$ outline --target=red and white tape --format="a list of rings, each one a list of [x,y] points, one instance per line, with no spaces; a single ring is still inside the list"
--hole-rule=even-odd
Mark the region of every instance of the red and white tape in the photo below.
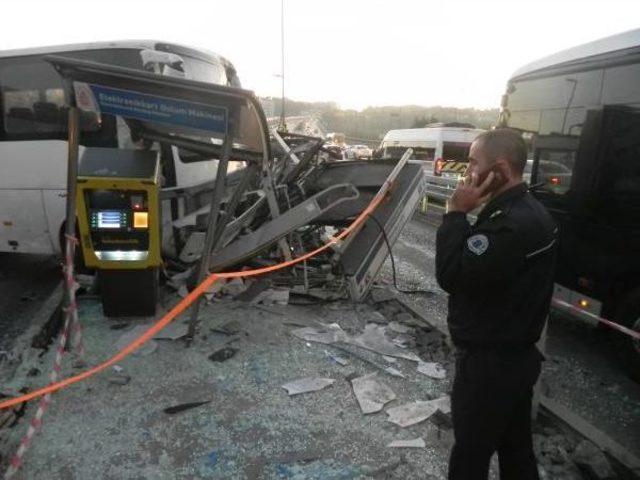
[[[77,309],[77,304],[75,294],[79,286],[74,278],[73,264],[74,252],[77,239],[67,236],[67,252],[63,269],[68,295],[67,306],[64,310],[65,314],[64,324],[50,377],[50,383],[56,383],[60,377],[62,366],[62,361],[68,339],[70,326],[72,329],[73,338],[72,345],[81,359],[84,352],[82,341],[81,329]],[[30,423],[26,433],[22,439],[17,451],[11,459],[10,464],[5,474],[5,479],[10,479],[17,473],[34,436],[41,427],[43,417],[51,402],[51,394],[47,394],[41,398],[35,414]]]
[[[564,311],[598,322],[629,336],[636,340],[640,340],[640,331],[633,330],[629,328],[584,310],[565,301],[556,298],[552,298],[552,306],[562,311]]]
[[[79,358],[82,359],[84,355],[84,348],[82,340],[82,330],[79,318],[76,297],[75,295],[80,285],[75,281],[74,274],[74,263],[75,251],[78,241],[75,237],[66,236],[67,240],[67,246],[64,272],[67,291],[69,296],[65,313],[71,317],[70,325],[71,327],[71,346]]]

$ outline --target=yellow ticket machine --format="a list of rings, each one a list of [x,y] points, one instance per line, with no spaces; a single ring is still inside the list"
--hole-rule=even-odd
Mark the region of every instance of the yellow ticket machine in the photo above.
[[[124,150],[108,148],[87,148],[81,157],[78,173],[77,215],[83,256],[87,267],[96,268],[105,316],[147,316],[155,314],[158,294],[158,274],[161,261],[161,224],[159,198],[160,182],[160,169],[158,153],[150,151]]]

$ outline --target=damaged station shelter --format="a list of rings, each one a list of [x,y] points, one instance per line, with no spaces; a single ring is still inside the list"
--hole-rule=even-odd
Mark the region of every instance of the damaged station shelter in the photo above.
[[[426,177],[416,161],[334,162],[318,138],[269,131],[260,104],[251,93],[238,88],[184,79],[184,61],[175,53],[141,50],[145,70],[166,73],[161,75],[61,56],[46,57],[65,81],[68,106],[80,112],[69,158],[79,157],[77,173],[73,161],[69,169],[69,198],[74,197],[82,256],[77,259],[82,269],[95,269],[106,315],[154,315],[160,274],[169,280],[179,275],[192,288],[209,273],[273,266],[319,248],[340,233],[367,207],[383,185],[388,185],[384,201],[358,230],[319,255],[278,273],[276,283],[306,295],[337,296],[347,293],[354,301],[364,298],[392,245],[422,196]],[[108,122],[114,117],[120,143],[134,148],[78,147],[79,132],[89,122]],[[178,181],[176,172],[185,164],[198,169],[204,178]]]

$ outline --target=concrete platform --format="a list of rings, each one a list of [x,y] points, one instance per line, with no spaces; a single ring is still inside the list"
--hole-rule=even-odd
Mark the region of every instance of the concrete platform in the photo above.
[[[416,362],[400,359],[394,361],[370,351],[348,346],[357,357],[329,345],[306,342],[290,335],[292,329],[336,322],[349,334],[361,333],[375,310],[373,306],[347,302],[304,306],[252,306],[231,301],[203,306],[200,332],[190,349],[180,340],[154,340],[158,348],[147,348],[121,362],[121,372],[109,371],[55,394],[42,428],[25,458],[25,464],[17,478],[42,479],[153,479],[173,478],[269,479],[273,478],[336,479],[367,478],[444,479],[452,435],[448,429],[437,426],[433,418],[404,429],[388,421],[386,412],[362,415],[349,379],[378,371],[378,378],[398,396],[384,410],[412,401],[436,399],[448,391],[450,379],[434,380],[416,371]],[[80,306],[88,364],[96,364],[112,355],[124,334],[149,319],[141,319],[121,329],[111,329],[122,322],[104,318],[97,300],[81,299]],[[35,388],[46,384],[53,355],[53,348],[44,356],[28,355],[12,377],[2,379],[3,389]],[[18,444],[35,409],[34,401],[18,426],[0,432],[0,449],[3,467]],[[281,385],[305,377],[335,378],[334,384],[322,390],[290,397]],[[214,362],[207,357],[225,345],[238,349],[237,354],[222,362]],[[425,439],[426,448],[388,448],[393,440]],[[162,410],[185,403],[207,402],[200,406],[171,415]],[[73,355],[66,355],[63,373],[65,377],[77,372],[73,367]],[[379,366],[393,366],[407,377],[398,378],[379,371]],[[327,354],[338,355],[348,361],[347,365],[340,365]],[[168,306],[178,301],[177,295],[164,298]],[[34,377],[26,374],[35,367],[42,373]]]

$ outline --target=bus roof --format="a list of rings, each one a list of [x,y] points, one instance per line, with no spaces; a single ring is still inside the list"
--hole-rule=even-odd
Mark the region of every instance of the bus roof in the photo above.
[[[109,41],[85,43],[58,45],[0,51],[0,58],[7,58],[34,55],[44,55],[68,52],[82,50],[95,50],[115,48],[134,49],[153,49],[187,56],[211,62],[215,62],[230,66],[233,66],[228,60],[213,52],[203,49],[197,49],[177,44],[152,40],[119,40],[115,41]]]
[[[510,80],[515,80],[532,75],[549,71],[564,67],[568,67],[591,62],[597,62],[600,60],[623,57],[628,54],[635,54],[640,53],[640,29],[635,29],[570,48],[537,60],[526,65],[515,71]]]

